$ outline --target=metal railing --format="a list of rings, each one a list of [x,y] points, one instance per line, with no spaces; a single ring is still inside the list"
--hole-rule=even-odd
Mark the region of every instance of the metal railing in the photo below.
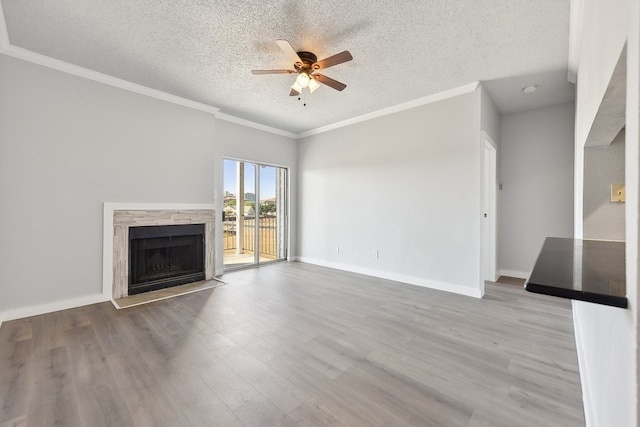
[[[226,216],[223,222],[224,250],[237,250],[237,231],[239,226],[244,227],[244,232],[242,246],[241,250],[253,252],[255,244],[255,217],[251,216],[246,216],[241,220],[239,225],[236,216]],[[260,255],[277,257],[277,215],[260,215],[258,228],[259,232],[258,236],[259,240]]]

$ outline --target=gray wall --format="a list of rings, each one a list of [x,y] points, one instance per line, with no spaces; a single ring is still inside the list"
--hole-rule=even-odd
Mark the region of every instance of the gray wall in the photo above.
[[[299,222],[298,233],[299,255],[303,260],[333,267],[474,295],[479,294],[480,266],[480,90],[471,93],[306,138],[300,141],[298,162],[299,172]],[[377,259],[372,254],[374,250],[380,251]]]
[[[5,56],[0,54],[0,193],[2,204],[0,223],[0,321],[3,312],[100,294],[102,290],[102,235],[104,202],[159,203],[213,203],[218,158],[234,151],[230,148],[228,126],[220,126],[224,133],[218,136],[216,121],[213,115],[140,95]],[[271,151],[265,158],[286,166],[295,161],[295,141],[242,127],[232,130],[239,145],[245,128],[258,154]],[[252,157],[248,147],[246,157]]]
[[[611,184],[625,183],[625,134],[623,129],[609,146],[588,147],[584,148],[584,180],[583,203],[583,238],[590,239],[625,240],[625,203],[611,203],[610,198],[610,190]]]
[[[528,277],[546,236],[573,237],[573,171],[574,107],[572,103],[524,112],[502,116],[501,142],[500,179],[503,186],[499,198],[498,268],[502,274]]]
[[[297,253],[296,241],[294,232],[297,226],[297,216],[295,198],[297,191],[297,141],[225,121],[216,120],[216,151],[215,155],[216,175],[216,193],[215,202],[216,206],[222,206],[224,200],[223,179],[223,158],[229,158],[259,162],[271,165],[287,167],[289,174],[289,189],[287,198],[289,202],[289,255]],[[216,255],[216,268],[218,274],[222,274],[223,262],[223,249],[222,240],[218,239]],[[216,227],[222,229],[222,219],[218,214]]]

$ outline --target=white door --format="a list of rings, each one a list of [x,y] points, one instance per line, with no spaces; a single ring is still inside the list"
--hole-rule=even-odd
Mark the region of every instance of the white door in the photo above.
[[[497,173],[496,149],[489,137],[486,135],[483,136],[483,165],[482,188],[482,274],[481,286],[484,286],[484,280],[493,281],[497,280],[496,273],[496,207]]]

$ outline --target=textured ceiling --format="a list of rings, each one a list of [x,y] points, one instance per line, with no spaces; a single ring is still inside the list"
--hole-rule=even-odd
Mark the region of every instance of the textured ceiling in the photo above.
[[[501,112],[513,112],[573,100],[573,89],[566,81],[569,38],[569,0],[404,0],[395,2],[376,0],[326,0],[322,2],[306,0],[261,1],[161,0],[2,0],[10,44],[73,64],[219,108],[225,113],[295,133],[303,132],[464,85],[477,80],[488,81],[488,88]],[[325,86],[305,98],[307,105],[288,95],[294,75],[251,75],[251,69],[290,68],[290,64],[274,41],[280,38],[288,39],[295,49],[313,51],[320,59],[348,49],[355,60],[324,70],[323,74],[348,84],[342,93]],[[527,98],[521,92],[521,85],[538,84],[540,90]]]

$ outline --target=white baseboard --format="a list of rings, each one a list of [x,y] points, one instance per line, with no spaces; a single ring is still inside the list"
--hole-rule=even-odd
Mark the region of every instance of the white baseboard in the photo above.
[[[291,257],[291,260],[369,276],[410,284],[477,298],[482,298],[482,294],[481,290],[453,284],[438,282],[410,276],[336,263],[304,257]],[[3,312],[0,312],[0,327],[2,322],[63,310],[69,309],[102,302],[111,301],[111,295],[101,294],[97,294],[77,298],[73,298],[35,306],[24,307]]]
[[[105,302],[110,300],[111,296],[100,294],[96,294],[87,296],[58,301],[41,305],[24,307],[7,311],[0,313],[0,325],[5,321],[13,320],[52,312],[74,308],[97,303]]]
[[[532,272],[527,272],[511,270],[500,269],[498,272],[498,277],[501,276],[515,277],[516,278],[528,279],[531,273]]]
[[[593,407],[590,389],[590,382],[587,373],[589,372],[586,366],[586,360],[583,347],[582,335],[577,316],[579,301],[571,300],[574,330],[580,378],[581,382],[583,402],[585,417],[585,427],[594,427]]]
[[[395,273],[382,271],[342,264],[304,257],[292,257],[292,260],[301,262],[335,269],[385,279],[429,288],[477,298],[482,298],[482,290],[453,284],[438,282],[410,276],[403,275]]]

